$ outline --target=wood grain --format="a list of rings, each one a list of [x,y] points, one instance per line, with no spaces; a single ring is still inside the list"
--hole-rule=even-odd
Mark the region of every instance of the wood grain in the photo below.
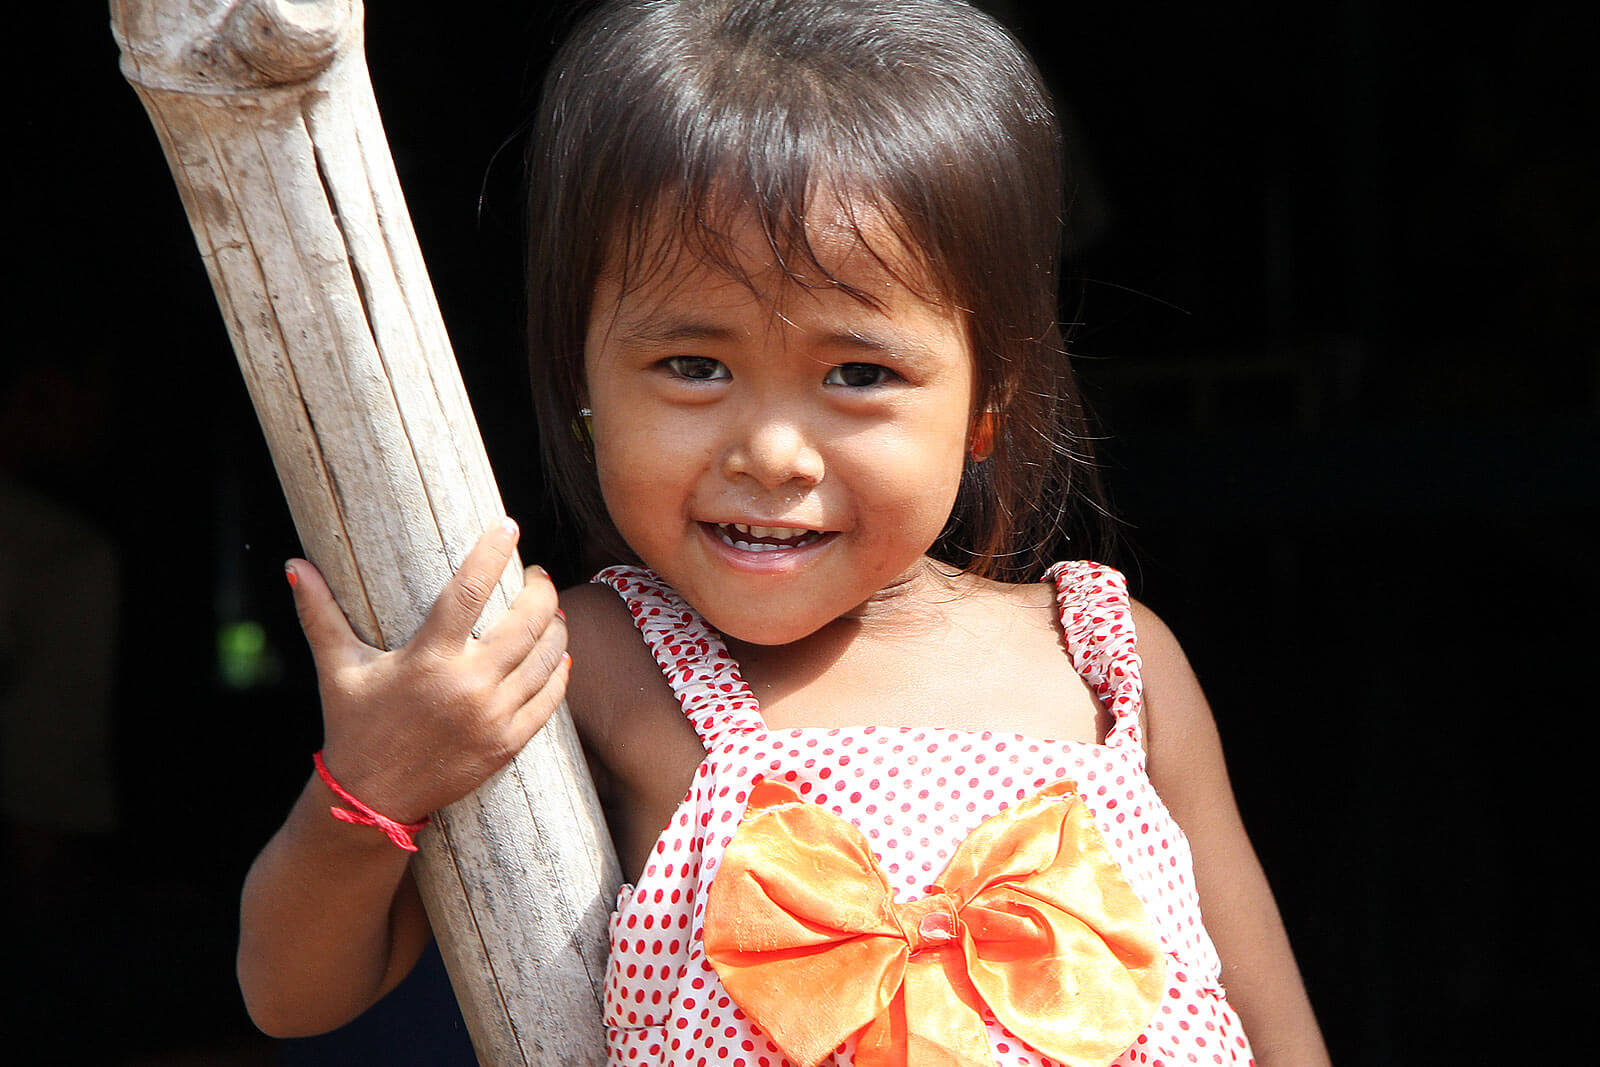
[[[364,61],[361,0],[113,0],[111,11],[125,74],[139,94],[164,148],[307,555],[323,571],[358,635],[379,647],[397,647],[415,632],[440,588],[502,506],[395,175]],[[475,794],[441,812],[421,838],[416,873],[478,1056],[485,1064],[599,1064],[606,1058],[600,1021],[609,914],[621,876],[570,718],[564,708],[508,767]],[[521,564],[513,559],[483,621],[502,613],[521,584]]]

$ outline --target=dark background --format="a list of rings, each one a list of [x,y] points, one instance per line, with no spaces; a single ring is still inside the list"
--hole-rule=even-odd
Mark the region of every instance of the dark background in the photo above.
[[[1459,6],[1358,0],[1293,5],[1228,0],[1211,4],[993,5],[1027,40],[1059,95],[1069,125],[1077,188],[1065,315],[1104,429],[1107,476],[1124,524],[1118,562],[1183,640],[1215,707],[1243,811],[1274,885],[1332,1052],[1340,1063],[1496,1062],[1564,1047],[1573,977],[1593,943],[1581,856],[1594,848],[1587,786],[1596,559],[1600,392],[1595,35],[1561,7],[1503,4],[1482,20]],[[103,5],[75,2],[28,15],[11,40],[25,76],[12,80],[7,224],[13,279],[0,456],[5,484],[70,514],[115,556],[116,577],[75,608],[116,620],[110,726],[115,824],[89,833],[4,816],[6,951],[22,990],[7,997],[0,1058],[30,1063],[440,1062],[459,1041],[425,976],[350,1040],[275,1046],[249,1028],[232,978],[237,892],[246,867],[299,790],[320,735],[314,690],[280,566],[299,549],[163,157],[134,94],[120,79]],[[411,4],[372,6],[368,54],[400,174],[508,508],[529,529],[525,557],[561,566],[567,554],[542,536],[520,334],[519,142],[514,140],[561,17],[536,4],[482,3],[424,19]],[[0,685],[43,623],[37,600],[5,598]],[[9,591],[38,566],[8,543],[0,560]],[[372,1052],[397,1034],[414,1057]],[[72,634],[51,653],[73,672]]]

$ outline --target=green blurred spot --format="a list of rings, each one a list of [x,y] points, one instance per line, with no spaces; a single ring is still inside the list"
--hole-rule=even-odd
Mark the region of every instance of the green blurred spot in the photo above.
[[[276,680],[278,673],[278,664],[268,645],[265,629],[255,621],[244,620],[222,624],[217,631],[218,674],[223,685],[236,689],[244,689]]]

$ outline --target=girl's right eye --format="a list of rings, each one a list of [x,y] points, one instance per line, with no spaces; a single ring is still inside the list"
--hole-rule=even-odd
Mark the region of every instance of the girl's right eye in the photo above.
[[[664,361],[665,365],[674,376],[691,381],[708,381],[724,379],[731,377],[726,367],[718,360],[709,357],[691,356],[676,356]]]

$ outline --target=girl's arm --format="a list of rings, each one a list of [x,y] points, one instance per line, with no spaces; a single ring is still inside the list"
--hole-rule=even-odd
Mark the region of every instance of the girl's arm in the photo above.
[[[275,1037],[295,1037],[327,1032],[355,1018],[400,982],[419,958],[431,933],[407,865],[409,856],[373,828],[350,826],[329,816],[329,808],[340,801],[313,775],[283,825],[255,861],[246,880],[242,900],[237,972],[248,1013],[261,1030]]]
[[[306,561],[291,561],[288,570],[301,622],[316,662],[324,719],[324,762],[332,776],[353,796],[396,822],[411,823],[471,792],[515,755],[561,702],[569,668],[555,590],[541,568],[528,568],[524,587],[505,615],[476,639],[471,630],[515,550],[518,530],[509,520],[485,534],[444,589],[411,643],[389,653],[357,640],[319,573]],[[244,884],[237,969],[247,1008],[261,1030],[283,1037],[325,1032],[353,1019],[398,983],[417,961],[431,934],[403,852],[378,829],[344,824],[328,811],[344,804],[313,774],[284,824],[257,858]]]
[[[1269,885],[1242,824],[1226,771],[1220,740],[1208,703],[1176,639],[1157,616],[1135,603],[1134,618],[1143,668],[1150,779],[1190,841],[1205,926],[1221,957],[1229,1001],[1240,1016],[1259,1064],[1304,1067],[1330,1063]]]

